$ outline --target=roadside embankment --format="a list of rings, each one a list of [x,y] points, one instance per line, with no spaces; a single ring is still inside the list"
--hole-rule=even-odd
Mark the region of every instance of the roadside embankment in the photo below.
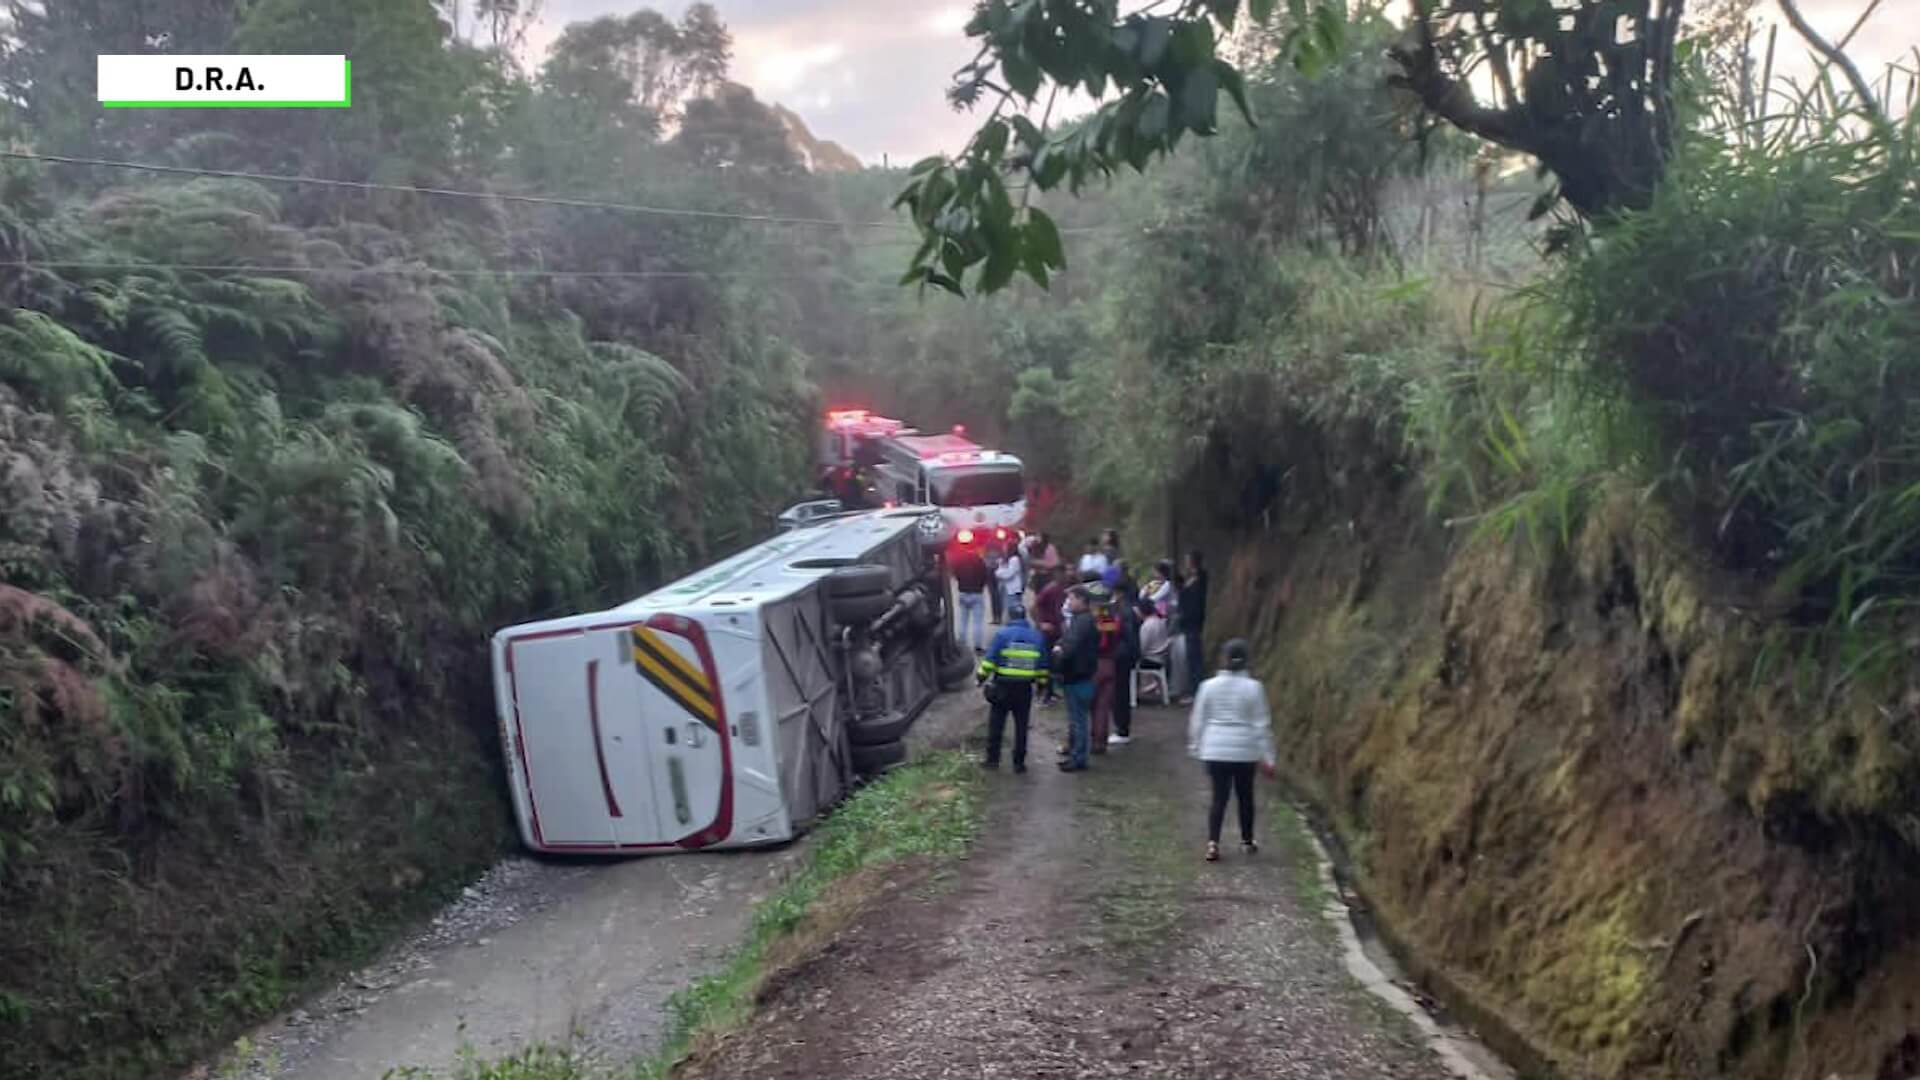
[[[1502,1022],[1568,1077],[1831,1077],[1902,1080],[1920,1067],[1920,879],[1915,875],[1916,797],[1899,783],[1912,756],[1912,713],[1807,693],[1783,655],[1778,623],[1762,620],[1740,587],[1698,564],[1631,498],[1606,503],[1559,554],[1456,535],[1426,514],[1418,492],[1408,488],[1344,512],[1214,537],[1208,546],[1233,555],[1217,569],[1215,637],[1245,632],[1258,646],[1288,770],[1334,822],[1365,898],[1417,968]]]

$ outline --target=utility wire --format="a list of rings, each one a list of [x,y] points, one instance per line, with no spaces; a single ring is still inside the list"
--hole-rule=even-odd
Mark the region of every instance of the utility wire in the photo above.
[[[440,275],[456,277],[558,278],[581,279],[632,279],[741,277],[756,276],[757,271],[716,272],[712,271],[625,271],[450,268],[424,265],[350,266],[151,263],[88,261],[54,261],[23,260],[0,265],[12,270],[96,270],[274,274],[329,274]]]
[[[0,158],[54,164],[108,168],[181,176],[208,177],[276,183],[289,183],[362,191],[377,191],[608,211],[659,216],[850,229],[910,230],[912,226],[897,222],[869,221],[840,221],[830,219],[739,213],[618,203],[584,199],[467,190],[292,175],[249,172],[0,150]]]
[[[361,191],[374,191],[596,210],[657,216],[846,229],[916,231],[911,224],[882,221],[853,221],[664,207],[574,198],[468,190],[293,175],[217,169],[25,152],[0,149],[0,159],[63,165],[108,168],[178,176],[233,179],[257,182],[298,184]],[[1080,226],[1059,229],[1062,234],[1082,234],[1124,230],[1132,226]]]

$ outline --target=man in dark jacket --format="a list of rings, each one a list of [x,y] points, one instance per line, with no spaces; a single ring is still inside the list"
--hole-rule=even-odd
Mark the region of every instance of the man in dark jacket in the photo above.
[[[1206,669],[1203,639],[1206,618],[1209,582],[1202,555],[1197,549],[1188,554],[1184,575],[1178,587],[1178,606],[1179,628],[1185,643],[1187,664],[1188,685],[1185,689],[1185,696],[1190,699],[1197,691]]]
[[[987,748],[984,763],[987,768],[998,768],[1006,719],[1011,716],[1014,722],[1012,764],[1014,773],[1024,773],[1034,688],[1046,682],[1046,646],[1043,638],[1027,621],[1025,609],[1015,602],[1009,605],[1007,624],[996,634],[979,666],[979,680],[987,689],[990,706]]]
[[[1114,658],[1115,682],[1112,706],[1112,732],[1108,741],[1110,746],[1130,743],[1133,671],[1141,656],[1140,621],[1133,601],[1115,598],[1115,614],[1120,623],[1120,638]]]
[[[1097,631],[1089,606],[1089,596],[1084,586],[1077,586],[1069,591],[1065,605],[1066,626],[1059,644],[1054,648],[1054,668],[1067,701],[1069,714],[1069,740],[1067,757],[1059,766],[1062,771],[1085,771],[1089,765],[1091,715],[1099,660]]]
[[[956,548],[950,558],[950,565],[957,592],[958,625],[955,633],[963,646],[971,647],[975,655],[982,654],[985,646],[986,592],[992,581],[991,574],[978,550],[967,544]]]

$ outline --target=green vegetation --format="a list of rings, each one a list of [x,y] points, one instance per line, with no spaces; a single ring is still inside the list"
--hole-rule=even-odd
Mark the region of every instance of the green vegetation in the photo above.
[[[832,815],[813,837],[806,866],[757,908],[747,937],[725,967],[676,995],[670,1003],[674,1021],[662,1054],[637,1069],[641,1077],[663,1077],[702,1040],[723,1035],[745,1021],[769,979],[808,956],[858,915],[862,905],[891,886],[887,874],[901,867],[962,857],[978,831],[982,775],[969,754],[945,750],[897,769],[859,791]]]
[[[759,537],[778,508],[802,492],[814,395],[806,353],[835,349],[834,330],[793,312],[828,307],[834,279],[806,269],[851,253],[838,231],[212,178],[196,179],[8,161],[0,171],[0,781],[0,1075],[123,1076],[165,1072],[364,950],[488,862],[507,839],[483,643],[500,625],[624,600],[677,571]],[[516,32],[511,18],[465,38],[427,1],[180,3],[12,5],[0,59],[0,129],[17,148],[197,167],[507,193],[543,189],[594,200],[833,218],[834,194],[764,132],[780,123],[744,89],[724,87],[727,35],[701,6],[680,22],[576,28],[542,71],[524,72],[500,45]],[[356,58],[356,107],[328,115],[99,111],[90,84],[95,52],[136,52],[163,30],[182,51],[345,52]],[[679,109],[678,90],[719,93],[726,106]],[[751,250],[755,275],[731,270]]]
[[[675,995],[669,1005],[674,1019],[663,1050],[655,1057],[616,1072],[640,1080],[665,1077],[703,1041],[723,1036],[747,1019],[769,980],[806,959],[876,898],[912,874],[965,855],[977,833],[983,778],[971,755],[946,750],[890,772],[852,795],[811,837],[806,865],[756,908],[748,935],[723,968]],[[539,1047],[497,1061],[465,1060],[447,1080],[585,1080],[616,1075],[561,1048]],[[429,1080],[439,1073],[409,1068],[388,1073],[389,1080]]]
[[[624,14],[566,28],[537,71],[514,59],[532,5],[408,0],[10,4],[0,52],[0,134],[34,152],[826,221],[872,221],[900,194],[920,244],[854,243],[845,229],[23,163],[0,163],[0,740],[0,1078],[161,1073],[279,1004],[483,865],[506,839],[482,642],[499,625],[617,601],[754,537],[804,486],[811,421],[824,398],[955,424],[1027,457],[1043,524],[1127,523],[1132,552],[1177,520],[1185,539],[1356,526],[1365,507],[1404,490],[1486,540],[1523,537],[1552,565],[1613,562],[1576,544],[1595,509],[1669,527],[1659,543],[1710,555],[1775,654],[1803,659],[1754,750],[1726,701],[1681,718],[1685,739],[1715,748],[1727,789],[1911,838],[1920,782],[1905,662],[1920,578],[1920,430],[1914,417],[1920,205],[1913,106],[1834,67],[1804,92],[1762,85],[1742,0],[1725,0],[1684,32],[1643,3],[1641,49],[1600,30],[1615,1],[1420,3],[1411,36],[1371,6],[1188,0],[1135,17],[1068,0],[984,4],[971,31],[985,49],[955,95],[1002,106],[955,160],[831,177],[805,171],[773,111],[727,79],[729,40],[710,8]],[[86,78],[97,52],[136,52],[161,31],[178,51],[346,52],[356,58],[356,108],[309,116],[99,111]],[[748,962],[682,999],[689,1028],[735,1017],[752,979]],[[1335,622],[1338,678],[1373,678],[1391,663],[1358,619]],[[1119,89],[1089,117],[1049,116],[1053,88]],[[1698,639],[1706,590],[1670,583],[1674,629]],[[1720,684],[1766,688],[1778,671],[1714,653]],[[904,262],[912,283],[996,294],[967,305],[896,285]],[[815,898],[797,893],[755,936],[783,934]],[[1466,70],[1494,70],[1495,100],[1462,98]],[[1137,183],[1097,182],[1160,161]],[[1051,291],[1007,288],[1021,271]]]

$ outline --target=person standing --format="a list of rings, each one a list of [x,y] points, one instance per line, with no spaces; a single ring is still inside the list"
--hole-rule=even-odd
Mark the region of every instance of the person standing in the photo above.
[[[1152,603],[1161,618],[1168,619],[1173,618],[1175,605],[1174,568],[1171,561],[1162,559],[1156,563],[1149,581],[1142,591],[1142,598]]]
[[[1052,570],[1037,572],[1035,576],[1036,595],[1034,609],[1036,625],[1046,642],[1048,656],[1052,656],[1054,648],[1059,644],[1065,625],[1064,605],[1068,590],[1068,575],[1064,567],[1056,565]],[[1050,681],[1043,691],[1042,705],[1050,705],[1057,700],[1054,683]]]
[[[1097,637],[1097,661],[1090,724],[1090,749],[1093,754],[1105,754],[1108,748],[1114,711],[1117,665],[1120,651],[1121,629],[1113,605],[1113,594],[1103,583],[1087,585]]]
[[[1190,698],[1197,693],[1204,668],[1204,632],[1207,610],[1209,582],[1201,551],[1193,550],[1187,556],[1185,572],[1177,591],[1179,628],[1184,641],[1188,684],[1184,689],[1184,697]]]
[[[998,582],[999,571],[1004,557],[1002,551],[987,547],[983,552],[983,559],[988,571],[990,581],[985,593],[987,600],[987,619],[989,627],[996,628],[1003,624],[1003,592]]]
[[[1088,541],[1078,564],[1081,581],[1099,580],[1108,567],[1108,559],[1101,550],[1099,538],[1095,538]]]
[[[1133,671],[1141,655],[1141,626],[1135,610],[1136,599],[1124,593],[1114,598],[1114,611],[1119,623],[1119,635],[1114,662],[1114,692],[1112,708],[1113,729],[1108,741],[1110,745],[1125,746],[1131,741],[1131,723],[1133,707],[1132,692]]]
[[[1116,590],[1116,603],[1121,604],[1126,612],[1130,613],[1139,596],[1140,586],[1126,560],[1118,558],[1112,565],[1117,568],[1116,580],[1110,584]]]
[[[1024,607],[1024,592],[1026,584],[1026,572],[1017,541],[1009,540],[1001,557],[994,569],[996,584],[994,589],[996,621],[1003,622],[1003,615],[1010,619],[1010,611],[1016,607]]]
[[[980,664],[977,674],[989,703],[988,738],[983,766],[997,769],[1000,760],[1005,724],[1010,716],[1013,721],[1012,769],[1016,773],[1025,773],[1032,705],[1036,686],[1044,686],[1047,680],[1045,640],[1027,620],[1027,612],[1016,600],[1008,600],[1007,623],[996,634]]]
[[[1049,574],[1063,562],[1058,548],[1053,542],[1049,534],[1042,532],[1028,538],[1028,562],[1032,568],[1045,571]]]
[[[1120,540],[1120,535],[1116,529],[1109,528],[1102,531],[1098,541],[1100,551],[1110,564],[1119,560],[1122,556]]]
[[[989,572],[979,552],[970,546],[960,546],[951,557],[951,566],[957,592],[958,622],[956,633],[962,645],[971,647],[976,655],[983,652],[986,645],[984,627],[986,593],[989,583]]]
[[[1272,777],[1275,770],[1275,751],[1269,706],[1263,685],[1247,673],[1249,651],[1246,642],[1236,638],[1223,648],[1223,669],[1201,685],[1194,702],[1188,725],[1188,753],[1205,764],[1212,788],[1205,859],[1210,862],[1219,860],[1219,838],[1229,795],[1236,801],[1243,850],[1248,854],[1257,853],[1253,783],[1256,766]]]
[[[1098,667],[1098,636],[1089,607],[1087,590],[1077,586],[1068,591],[1064,609],[1067,621],[1060,642],[1053,650],[1054,667],[1067,702],[1069,717],[1069,738],[1066,757],[1058,766],[1064,772],[1085,771],[1089,766],[1091,712],[1094,695],[1094,681]]]

